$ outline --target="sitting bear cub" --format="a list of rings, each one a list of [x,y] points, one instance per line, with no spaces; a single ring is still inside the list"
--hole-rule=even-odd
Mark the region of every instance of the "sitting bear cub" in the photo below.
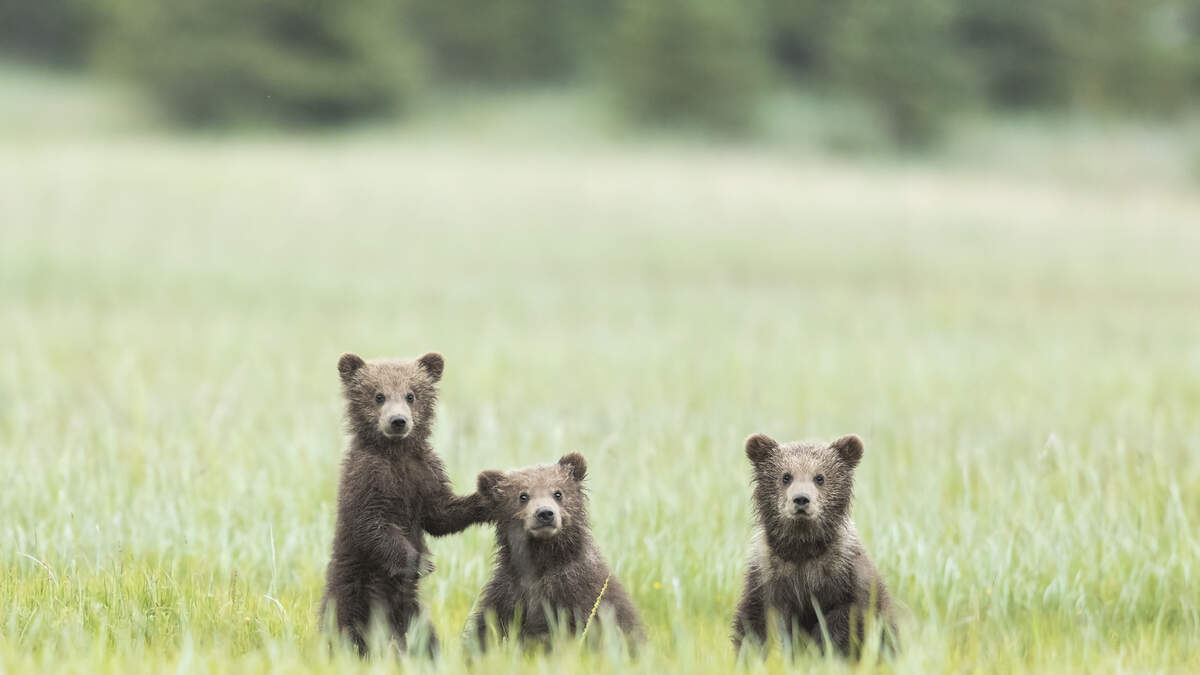
[[[863,454],[863,444],[857,436],[846,436],[830,444],[788,443],[781,445],[765,435],[755,434],[746,441],[745,451],[753,466],[754,504],[758,522],[741,598],[733,622],[733,642],[739,649],[747,636],[764,645],[767,638],[769,614],[783,637],[793,644],[810,639],[825,650],[824,634],[842,656],[859,653],[865,637],[865,614],[875,614],[883,623],[886,637],[895,635],[890,598],[881,578],[860,540],[850,516],[854,471]]]
[[[490,519],[496,522],[497,556],[495,571],[484,589],[473,619],[478,646],[486,649],[489,621],[494,621],[500,637],[506,639],[512,626],[521,642],[548,641],[555,627],[571,635],[585,629],[599,597],[599,607],[587,630],[590,635],[614,626],[635,643],[643,639],[643,626],[624,588],[611,572],[590,533],[583,483],[587,464],[580,454],[572,453],[562,457],[557,464],[536,466],[507,472],[485,471],[478,476],[477,491],[491,501]]]

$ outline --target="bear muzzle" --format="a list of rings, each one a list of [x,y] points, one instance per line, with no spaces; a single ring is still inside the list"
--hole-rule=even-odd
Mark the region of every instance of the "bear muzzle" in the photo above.
[[[530,513],[525,517],[525,530],[532,538],[547,539],[557,534],[561,527],[561,516],[559,510],[549,505],[537,505],[530,509]]]
[[[411,409],[403,403],[390,405],[380,411],[378,427],[381,434],[388,438],[395,439],[403,439],[411,433],[414,426]]]
[[[784,516],[792,519],[801,520],[815,519],[820,515],[820,509],[816,497],[815,485],[797,481],[788,488],[783,496],[780,510]]]

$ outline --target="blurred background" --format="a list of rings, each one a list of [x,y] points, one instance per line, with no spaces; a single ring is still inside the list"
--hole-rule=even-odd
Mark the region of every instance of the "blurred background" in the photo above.
[[[588,457],[595,534],[647,619],[652,645],[629,672],[729,672],[728,618],[738,593],[752,518],[743,441],[753,431],[784,439],[864,436],[855,512],[864,540],[915,621],[897,672],[1200,672],[1200,529],[1200,0],[0,0],[0,514],[0,669],[95,672],[300,670],[326,662],[314,620],[330,544],[342,429],[336,358],[347,350],[371,357],[443,351],[447,365],[434,440],[460,493],[480,470],[548,462],[573,449]],[[491,531],[476,528],[432,543],[438,570],[422,587],[443,636],[460,631],[488,571]],[[569,657],[530,672],[604,672]]]

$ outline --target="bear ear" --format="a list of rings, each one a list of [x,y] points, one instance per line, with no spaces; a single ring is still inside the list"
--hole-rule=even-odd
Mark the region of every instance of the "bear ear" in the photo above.
[[[856,435],[851,434],[843,437],[833,442],[831,447],[836,450],[840,458],[851,467],[855,467],[861,459],[864,452],[864,448],[862,440]]]
[[[757,465],[765,460],[778,448],[778,444],[775,440],[764,434],[758,433],[748,437],[745,443],[745,451],[747,456],[753,464]]]
[[[426,354],[418,359],[418,363],[431,377],[436,384],[441,379],[444,368],[444,360],[441,354],[434,352]]]
[[[480,494],[489,499],[494,499],[497,495],[497,489],[500,482],[503,477],[503,473],[495,470],[487,470],[480,473],[477,478],[477,490]]]
[[[583,456],[577,452],[572,452],[562,457],[558,463],[562,467],[566,468],[570,477],[577,482],[582,482],[586,476],[587,464]]]
[[[338,365],[340,376],[343,382],[348,382],[353,375],[365,365],[365,361],[357,355],[352,353],[345,353],[339,358]]]

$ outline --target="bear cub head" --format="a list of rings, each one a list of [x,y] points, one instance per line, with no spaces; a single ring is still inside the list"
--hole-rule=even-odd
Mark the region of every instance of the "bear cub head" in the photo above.
[[[583,483],[587,469],[586,461],[578,452],[564,455],[556,464],[534,466],[506,472],[484,471],[478,475],[477,491],[491,503],[492,517],[506,542],[514,544],[524,541],[547,542],[571,539],[587,528],[586,499]]]
[[[749,436],[745,444],[745,452],[753,466],[755,508],[759,518],[770,534],[801,540],[823,540],[833,537],[842,522],[848,518],[853,489],[854,470],[865,452],[859,436],[847,435],[829,444],[798,442],[780,444],[762,433]]]
[[[408,439],[420,441],[428,437],[435,413],[438,390],[437,385],[443,373],[444,363],[441,354],[429,353],[415,360],[377,359],[366,361],[357,355],[348,353],[339,358],[338,367],[343,387],[350,430],[362,440],[384,444],[397,443]]]

